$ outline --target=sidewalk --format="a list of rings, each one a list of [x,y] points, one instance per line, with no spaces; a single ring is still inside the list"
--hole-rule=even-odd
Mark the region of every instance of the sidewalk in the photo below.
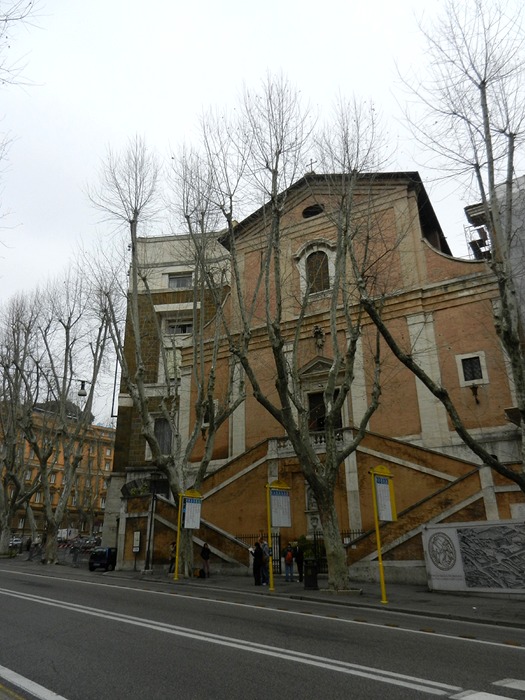
[[[148,572],[138,571],[88,572],[87,561],[80,561],[80,568],[73,568],[71,561],[65,559],[60,565],[61,570],[93,577],[106,577],[160,582],[168,586],[191,587],[192,592],[199,589],[225,590],[264,597],[268,596],[335,604],[363,610],[369,609],[402,612],[408,614],[420,614],[430,617],[468,621],[525,629],[525,594],[508,592],[491,594],[439,592],[431,591],[424,585],[386,583],[387,604],[381,603],[380,583],[351,582],[352,591],[337,593],[329,591],[326,576],[318,576],[318,590],[312,590],[296,580],[288,584],[281,575],[274,576],[274,592],[265,586],[255,587],[252,574],[226,573],[214,574],[213,568],[210,579],[180,579],[176,581],[161,568]],[[3,559],[1,564],[23,568],[43,570],[39,561],[28,561],[22,556],[12,559]]]
[[[297,581],[290,583],[284,582],[284,576],[275,576],[274,581],[274,591],[270,591],[268,587],[255,587],[252,576],[229,574],[211,575],[209,579],[180,579],[176,582],[165,574],[158,572],[151,573],[118,571],[113,574],[136,578],[150,577],[150,580],[162,581],[178,586],[192,585],[192,589],[198,587],[243,592],[265,596],[285,597],[298,600],[311,600],[361,609],[389,610],[412,614],[421,614],[432,617],[477,622],[525,629],[525,595],[509,593],[492,594],[432,592],[425,586],[413,584],[386,584],[386,593],[387,603],[381,603],[381,592],[379,583],[352,582],[352,591],[337,593],[329,591],[326,578],[318,577],[318,590],[305,589],[304,584]]]

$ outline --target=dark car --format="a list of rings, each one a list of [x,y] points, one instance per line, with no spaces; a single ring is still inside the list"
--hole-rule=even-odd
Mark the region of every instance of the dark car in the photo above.
[[[78,538],[78,543],[80,548],[83,552],[87,552],[92,550],[96,547],[100,547],[101,541],[99,537],[91,536],[86,537]]]
[[[89,562],[89,570],[93,571],[98,568],[102,568],[108,571],[114,570],[116,564],[117,554],[117,549],[113,547],[95,547],[90,555]]]

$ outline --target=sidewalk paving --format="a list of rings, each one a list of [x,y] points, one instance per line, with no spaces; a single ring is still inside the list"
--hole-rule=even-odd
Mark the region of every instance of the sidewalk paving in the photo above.
[[[252,575],[216,574],[212,573],[209,579],[180,579],[176,582],[164,573],[132,572],[116,571],[114,575],[132,576],[136,578],[142,578],[146,576],[178,586],[190,585],[194,588],[200,586],[204,589],[209,588],[250,593],[265,596],[286,597],[299,600],[309,600],[362,609],[387,610],[439,618],[452,619],[520,628],[525,629],[525,594],[506,592],[492,594],[443,592],[431,591],[425,585],[409,584],[391,584],[386,582],[386,603],[381,602],[380,583],[351,582],[352,590],[348,592],[333,592],[329,590],[326,578],[318,577],[318,590],[312,590],[296,580],[291,583],[285,582],[284,576],[275,576],[274,581],[274,592],[265,586],[254,586]]]

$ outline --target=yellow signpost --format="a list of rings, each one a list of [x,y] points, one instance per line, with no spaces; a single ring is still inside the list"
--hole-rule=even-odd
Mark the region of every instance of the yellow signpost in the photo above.
[[[276,480],[266,484],[267,508],[267,518],[268,538],[272,544],[272,527],[291,527],[291,521],[290,499],[289,497],[290,487],[283,481]],[[274,592],[273,561],[273,547],[270,545],[269,568],[269,590]]]
[[[386,591],[380,537],[380,521],[397,521],[397,515],[395,501],[392,474],[386,466],[380,465],[370,470],[372,481],[372,491],[374,516],[377,546],[379,569],[381,592],[381,603],[387,604]]]

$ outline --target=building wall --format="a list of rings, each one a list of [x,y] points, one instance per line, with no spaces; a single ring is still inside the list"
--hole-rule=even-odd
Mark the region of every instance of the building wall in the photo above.
[[[91,530],[98,533],[102,531],[109,482],[113,469],[115,429],[92,424],[89,429],[83,448],[83,458],[75,472],[75,484],[68,502],[67,512],[61,527],[77,529],[83,534],[92,534]],[[64,456],[61,450],[56,455],[50,469],[52,503],[53,509],[57,506],[64,480]],[[37,490],[30,500],[30,506],[34,515],[37,532],[41,534],[45,531],[44,504],[41,492]],[[28,489],[39,472],[38,462],[27,443],[25,449],[25,460],[27,467],[25,474],[25,485]],[[30,526],[25,509],[21,509],[13,519],[12,530],[22,535],[31,535]]]
[[[467,427],[503,461],[513,462],[517,456],[517,432],[505,419],[503,408],[511,404],[512,391],[504,356],[493,327],[492,307],[498,295],[497,284],[483,261],[462,261],[449,256],[438,225],[426,208],[423,216],[420,193],[410,180],[401,176],[387,183],[379,181],[356,197],[356,211],[361,212],[363,230],[373,233],[376,261],[370,268],[376,294],[387,293],[383,314],[390,330],[406,352],[411,353],[436,381],[443,381]],[[421,556],[421,544],[412,533],[428,518],[466,518],[500,517],[522,501],[522,494],[475,467],[472,455],[459,441],[441,404],[397,361],[382,342],[382,394],[379,408],[370,421],[370,433],[358,451],[355,462],[341,465],[335,501],[342,529],[359,525],[365,530],[372,528],[369,469],[380,461],[392,469],[399,493],[398,510],[407,511],[400,526],[392,526],[392,557]],[[295,538],[310,531],[315,513],[310,507],[305,482],[294,454],[277,456],[267,453],[272,438],[284,438],[283,428],[261,407],[249,389],[242,409],[217,434],[211,474],[204,483],[203,518],[233,536],[241,531],[265,529],[265,485],[275,472],[292,486],[294,525],[283,537]],[[330,251],[335,239],[332,216],[335,199],[325,186],[292,189],[283,218],[281,285],[285,326],[292,340],[304,285],[301,279],[301,261],[312,246],[324,244]],[[275,398],[275,371],[267,332],[264,294],[255,292],[266,242],[265,218],[254,214],[240,225],[237,238],[238,264],[247,299],[255,298],[250,354],[263,391],[271,399]],[[331,337],[328,308],[331,294],[322,293],[311,298],[295,351],[302,368],[321,356],[330,361],[334,343],[344,341],[346,330],[343,315],[337,320],[337,337]],[[116,468],[120,474],[150,469],[137,415],[124,394],[120,403],[117,437]],[[360,344],[356,379],[343,412],[346,428],[359,420],[371,390],[376,330],[371,323],[365,323]],[[189,302],[188,292],[159,290],[166,282],[165,270],[177,269],[177,255],[169,238],[155,240],[157,305]],[[193,421],[192,348],[189,342],[182,349],[185,388],[181,395],[181,427],[188,433]],[[462,377],[461,358],[472,355],[483,357],[484,377],[474,387]],[[218,387],[225,386],[232,358],[226,341],[216,363]],[[231,328],[237,327],[235,287],[225,291],[225,309]],[[152,341],[147,370],[153,384],[158,383],[158,341]],[[304,220],[304,208],[323,201],[324,214]],[[373,536],[369,539],[354,555],[373,556]],[[319,348],[312,333],[317,325],[324,330],[324,344]],[[203,443],[198,442],[192,457],[197,463],[202,455]],[[212,334],[211,306],[205,306]],[[370,217],[370,196],[375,204]],[[187,255],[180,264],[187,267]],[[382,444],[370,447],[374,439]]]

